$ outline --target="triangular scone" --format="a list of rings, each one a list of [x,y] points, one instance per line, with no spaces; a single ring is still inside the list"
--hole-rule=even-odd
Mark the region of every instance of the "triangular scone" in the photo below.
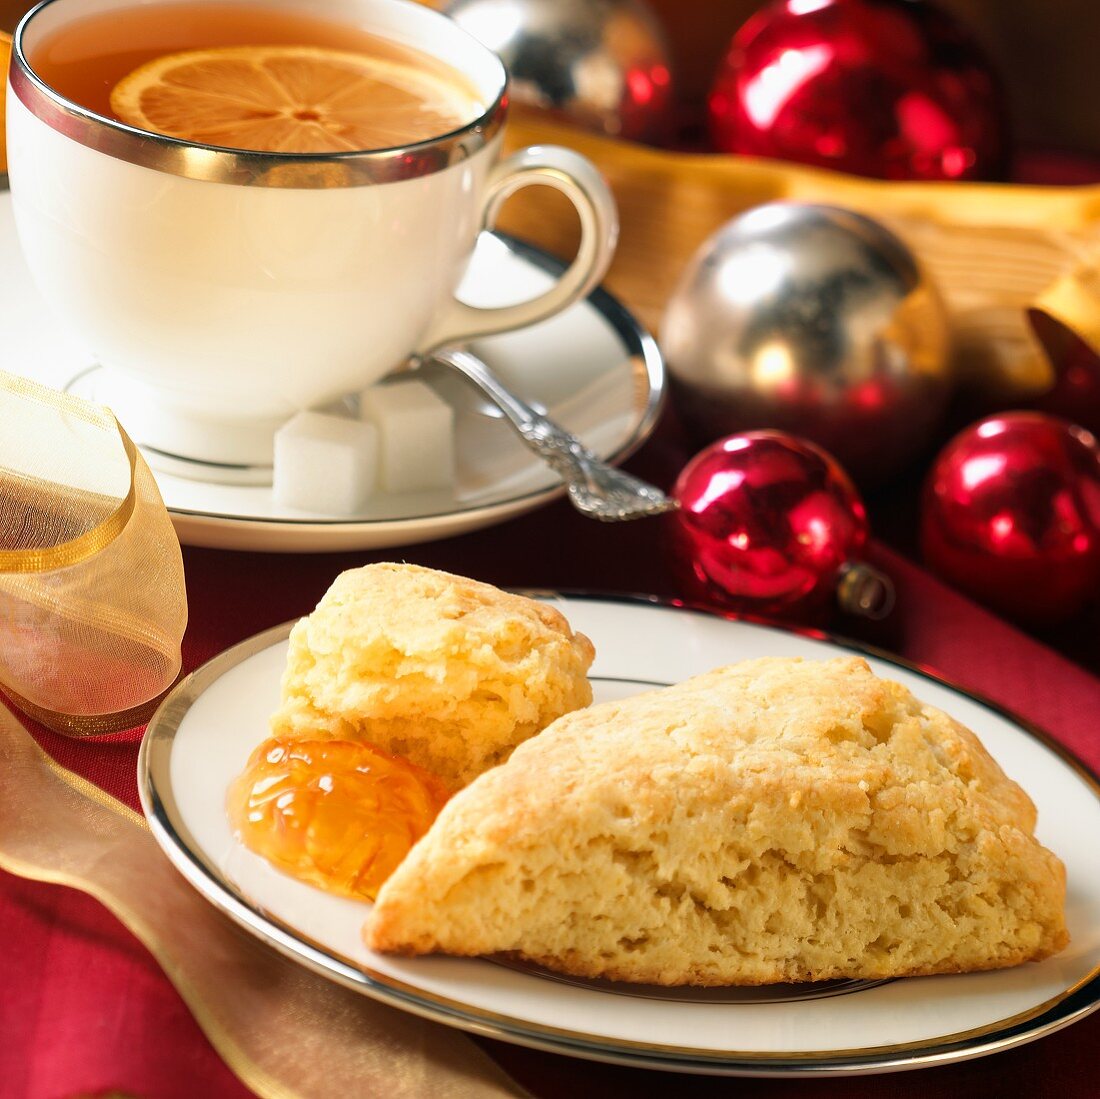
[[[724,668],[660,691],[566,715],[455,797],[383,888],[364,933],[373,949],[404,953],[511,954],[572,975],[671,985],[752,984],[958,972],[1002,967],[1049,955],[1065,946],[1063,863],[1034,839],[1035,809],[1026,794],[1004,775],[973,734],[892,682],[876,678],[861,658],[813,662],[767,657]]]

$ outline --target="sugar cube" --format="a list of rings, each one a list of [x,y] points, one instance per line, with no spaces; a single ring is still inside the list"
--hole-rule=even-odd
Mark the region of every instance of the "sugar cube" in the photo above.
[[[378,443],[376,430],[371,424],[345,417],[309,411],[299,412],[275,433],[273,490],[276,503],[328,515],[351,515],[361,510],[375,487]]]
[[[360,395],[360,412],[362,419],[374,425],[379,436],[379,475],[384,491],[395,493],[450,487],[454,481],[454,417],[452,408],[427,385],[415,379],[404,379],[368,388]]]

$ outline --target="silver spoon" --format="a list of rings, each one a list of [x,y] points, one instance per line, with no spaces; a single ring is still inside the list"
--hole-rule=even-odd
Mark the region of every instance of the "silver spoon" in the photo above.
[[[658,488],[608,464],[583,445],[580,440],[507,389],[480,358],[467,350],[443,349],[409,363],[409,369],[418,370],[435,365],[454,371],[496,406],[528,447],[557,473],[567,487],[570,503],[584,515],[606,522],[617,522],[655,515],[674,510],[679,504]]]

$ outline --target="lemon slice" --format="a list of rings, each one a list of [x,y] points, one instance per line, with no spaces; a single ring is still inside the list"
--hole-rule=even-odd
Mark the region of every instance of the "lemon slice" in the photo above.
[[[481,108],[460,86],[430,71],[368,54],[305,46],[242,46],[183,51],[159,57],[137,68],[117,83],[110,94],[111,108],[120,120],[135,127],[195,143],[250,150],[289,153],[328,153],[375,149],[405,145],[446,133],[476,118]]]

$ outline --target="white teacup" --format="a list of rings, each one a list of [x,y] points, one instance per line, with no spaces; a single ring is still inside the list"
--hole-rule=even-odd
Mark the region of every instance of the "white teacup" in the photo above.
[[[500,59],[444,16],[406,0],[327,0],[323,15],[428,53],[466,76],[489,109],[464,128],[406,148],[325,155],[233,151],[196,145],[134,129],[70,102],[42,81],[30,61],[43,38],[81,17],[135,7],[136,0],[48,0],[29,13],[16,30],[8,96],[8,152],[11,189],[20,240],[37,284],[103,366],[107,399],[135,439],[165,453],[226,466],[270,466],[273,430],[298,410],[330,401],[379,379],[411,356],[473,337],[529,325],[558,312],[589,290],[607,270],[618,230],[613,199],[592,163],[564,147],[531,147],[500,162],[501,132],[507,108],[507,76]],[[582,231],[578,257],[553,287],[534,300],[498,309],[475,308],[454,299],[480,230],[491,224],[502,199],[528,184],[546,184],[567,194],[579,212]],[[246,0],[257,5],[317,14],[315,0]]]

